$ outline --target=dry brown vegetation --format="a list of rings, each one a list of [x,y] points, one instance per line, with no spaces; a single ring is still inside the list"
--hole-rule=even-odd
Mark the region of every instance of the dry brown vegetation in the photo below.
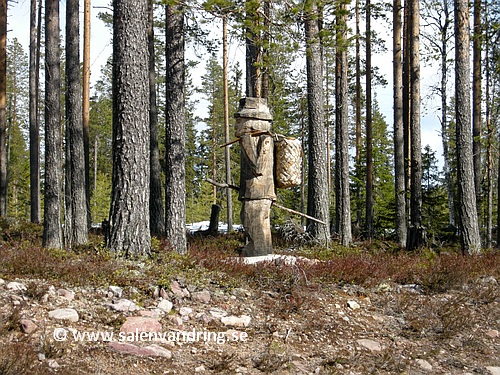
[[[17,295],[0,284],[0,374],[21,374],[66,373],[70,374],[167,373],[187,374],[194,373],[231,374],[236,372],[252,374],[266,373],[289,374],[315,373],[328,374],[463,373],[489,374],[492,367],[500,367],[500,307],[500,252],[491,250],[479,256],[463,256],[452,247],[437,252],[426,249],[412,253],[400,251],[389,242],[360,243],[349,249],[303,245],[287,251],[288,244],[277,241],[278,252],[299,257],[294,265],[274,262],[252,266],[228,260],[235,256],[242,239],[239,234],[207,239],[191,239],[187,257],[174,253],[166,240],[155,241],[153,258],[133,261],[115,259],[102,247],[100,235],[93,235],[89,245],[68,251],[41,249],[41,227],[25,224],[8,224],[3,222],[0,240],[0,278],[6,281],[21,281],[28,287]],[[195,343],[169,346],[173,359],[141,357],[113,352],[105,342],[55,342],[52,336],[53,329],[62,324],[47,318],[47,311],[61,305],[74,307],[80,314],[79,322],[65,324],[81,331],[113,330],[117,332],[129,313],[110,312],[105,306],[110,299],[105,290],[111,285],[123,287],[124,296],[146,309],[156,306],[158,296],[154,293],[163,287],[167,292],[173,279],[191,291],[208,290],[213,298],[208,306],[186,299],[172,297],[174,311],[160,320],[165,330],[173,329],[171,317],[177,315],[181,306],[188,306],[201,313],[214,306],[236,316],[244,314],[252,318],[250,326],[242,329],[249,335],[249,341],[223,344]],[[50,287],[70,289],[75,292],[75,300],[70,304],[46,297]],[[185,322],[185,329],[226,330],[218,320],[205,322],[193,318]],[[21,332],[19,321],[25,318],[35,320],[39,327],[32,335]],[[368,348],[362,340],[369,340],[375,347]]]

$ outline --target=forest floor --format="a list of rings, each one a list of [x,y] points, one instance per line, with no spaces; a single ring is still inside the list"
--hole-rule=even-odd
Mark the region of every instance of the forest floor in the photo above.
[[[91,244],[69,251],[44,250],[40,246],[40,228],[32,225],[8,226],[3,224],[0,240],[0,374],[373,374],[500,374],[500,252],[491,251],[479,256],[464,257],[451,248],[439,252],[424,250],[410,254],[396,249],[390,242],[359,243],[351,249],[298,246],[293,251],[283,244],[276,244],[276,252],[295,257],[251,265],[243,264],[234,256],[242,238],[236,235],[190,240],[189,255],[180,255],[170,249],[165,241],[155,241],[153,258],[133,261],[113,259],[100,245],[100,237],[92,236]]]

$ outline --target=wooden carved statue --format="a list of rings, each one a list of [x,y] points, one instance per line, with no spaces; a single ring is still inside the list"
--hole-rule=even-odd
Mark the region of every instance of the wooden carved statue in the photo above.
[[[270,212],[271,206],[276,199],[274,179],[274,145],[273,138],[270,132],[272,117],[269,111],[266,99],[260,98],[247,97],[240,100],[239,111],[235,114],[236,122],[235,135],[239,138],[241,147],[240,166],[240,177],[239,200],[242,201],[241,218],[245,231],[247,242],[240,254],[245,257],[260,256],[272,254],[272,243],[270,221]]]

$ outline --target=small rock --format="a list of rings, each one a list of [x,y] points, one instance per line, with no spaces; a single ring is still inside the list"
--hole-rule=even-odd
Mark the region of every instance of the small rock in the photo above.
[[[27,286],[25,284],[18,282],[9,282],[6,286],[8,290],[17,291],[23,291],[27,290]]]
[[[172,281],[170,286],[172,291],[174,295],[181,298],[185,297],[189,297],[190,293],[189,292],[186,288],[181,288],[178,282],[174,280],[175,281]]]
[[[197,292],[193,292],[191,295],[191,299],[194,301],[196,301],[207,304],[211,301],[211,296],[209,291],[205,290],[203,291]]]
[[[57,291],[57,295],[62,297],[68,300],[68,301],[72,301],[74,299],[75,295],[75,293],[71,291],[64,289],[58,289]]]
[[[44,361],[46,358],[45,354],[41,353],[37,353],[37,357],[39,361]]]
[[[115,286],[109,286],[108,288],[108,292],[112,293],[113,296],[117,298],[121,298],[123,293],[123,289],[121,287]]]
[[[73,309],[69,308],[65,308],[61,309],[57,309],[49,312],[48,316],[51,318],[59,320],[68,320],[72,322],[76,322],[80,319],[79,318],[77,311]]]
[[[164,357],[169,359],[173,356],[170,351],[158,345],[152,345],[144,347],[140,347],[129,343],[117,342],[110,342],[109,345],[112,349],[120,353],[141,356],[157,356]]]
[[[498,330],[489,330],[485,332],[486,335],[491,338],[496,338],[500,337],[500,334]]]
[[[416,362],[423,370],[428,371],[432,371],[433,367],[432,366],[427,360],[423,359],[417,359]]]
[[[252,295],[252,294],[249,290],[242,288],[236,288],[233,290],[233,294],[238,297],[251,297]]]
[[[222,323],[227,326],[244,327],[248,327],[251,321],[251,317],[246,315],[241,315],[240,317],[232,316],[226,317],[222,317],[221,320]]]
[[[492,374],[490,375],[500,375],[500,367],[489,366],[485,368]]]
[[[188,307],[181,307],[179,311],[179,314],[183,317],[188,317],[193,313],[193,309]]]
[[[215,308],[215,307],[209,310],[210,315],[211,315],[215,318],[219,319],[226,316],[227,314],[227,312],[219,308]]]
[[[125,299],[121,299],[115,303],[110,304],[106,305],[113,310],[121,312],[133,312],[141,309],[140,308],[139,306],[138,306],[132,301]]]
[[[360,308],[360,306],[356,301],[350,300],[348,302],[347,300],[347,305],[350,309],[355,310]]]
[[[183,321],[181,317],[177,316],[171,316],[170,319],[172,323],[178,327],[182,327],[183,325]]]
[[[205,372],[206,370],[204,366],[202,365],[200,366],[199,366],[195,368],[195,372]]]
[[[48,363],[49,368],[55,369],[60,368],[60,366],[57,361],[53,359],[49,359],[47,363]]]
[[[141,310],[138,312],[140,316],[145,317],[155,318],[159,318],[161,314],[161,312],[157,309],[153,310]]]
[[[161,310],[167,314],[172,310],[173,304],[172,302],[166,299],[163,299],[158,303],[157,307]]]
[[[168,294],[163,287],[162,289],[161,287],[159,294],[160,297],[164,299],[168,299]]]
[[[128,317],[120,328],[120,332],[130,333],[143,332],[162,332],[163,329],[161,323],[157,319],[146,317]]]
[[[201,313],[200,315],[197,315],[196,319],[206,324],[213,320],[212,319],[209,315],[205,313]]]
[[[20,320],[20,327],[23,333],[30,334],[33,332],[37,329],[37,326],[32,320],[28,319],[24,319]]]
[[[356,342],[360,345],[372,351],[381,351],[382,349],[382,347],[380,343],[376,341],[368,339],[360,339]]]
[[[0,286],[4,285],[5,283],[5,281],[4,280],[0,278]]]

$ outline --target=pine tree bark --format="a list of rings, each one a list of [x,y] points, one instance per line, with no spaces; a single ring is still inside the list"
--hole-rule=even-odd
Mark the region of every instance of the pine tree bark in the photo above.
[[[329,204],[326,131],[324,118],[323,87],[322,57],[319,22],[320,17],[316,0],[306,0],[305,7],[306,61],[307,79],[309,126],[308,144],[309,150],[307,214],[325,222],[329,224]],[[329,225],[324,225],[308,220],[308,230],[317,241],[328,243],[330,235]]]
[[[396,239],[399,246],[406,247],[407,225],[405,188],[404,145],[403,113],[402,66],[402,9],[401,0],[393,0],[393,73],[394,107],[394,152],[395,174],[395,196],[396,208],[395,217]]]
[[[69,170],[70,177],[69,182],[69,202],[65,202],[71,207],[71,217],[66,216],[66,223],[70,229],[68,246],[87,243],[88,238],[87,205],[86,192],[83,120],[82,105],[82,93],[79,52],[79,0],[67,0],[66,6],[66,117],[67,145],[70,159],[66,166]]]
[[[336,20],[337,27],[336,52],[336,82],[335,86],[336,94],[336,166],[336,186],[337,190],[336,219],[338,229],[340,236],[340,242],[342,246],[349,246],[352,241],[351,220],[350,197],[349,158],[349,130],[348,107],[348,85],[347,36],[347,7],[345,3],[340,3],[337,11]]]
[[[61,160],[61,151],[62,147],[60,118],[61,114],[60,101],[60,32],[59,21],[59,0],[47,0],[45,10],[45,110],[45,172],[44,195],[44,221],[43,246],[49,248],[63,248],[63,242],[61,220],[62,202],[61,171],[62,167]]]
[[[176,2],[167,6],[166,11],[166,190],[165,194],[166,206],[166,212],[165,216],[166,222],[166,236],[177,252],[184,254],[187,250],[187,244],[185,224],[186,218],[185,189],[185,110],[184,93],[185,81],[184,56],[185,52],[184,31],[184,11],[182,3]]]
[[[7,162],[7,133],[6,110],[6,87],[7,55],[6,51],[7,43],[7,0],[1,0],[0,3],[0,216],[7,216],[7,210],[8,187]]]
[[[150,180],[149,153],[150,132],[149,127],[149,83],[148,76],[149,58],[147,34],[148,23],[147,0],[114,0],[113,39],[113,159],[112,198],[110,210],[110,229],[106,244],[111,251],[120,256],[132,258],[150,254],[151,245],[149,215],[149,184]]]
[[[455,0],[455,90],[456,102],[455,106],[456,116],[456,140],[458,172],[458,203],[460,215],[460,229],[462,253],[467,254],[476,254],[480,252],[481,246],[478,221],[476,207],[473,164],[472,143],[470,89],[470,54],[469,50],[470,42],[469,33],[470,29],[468,0]]]
[[[408,250],[413,250],[425,245],[425,232],[422,226],[422,167],[421,144],[420,113],[420,51],[419,35],[420,33],[420,23],[419,0],[413,0],[409,2],[409,15],[410,61],[409,83],[410,91],[410,121],[411,155],[410,162],[411,174],[410,179],[411,183],[410,196],[410,219],[411,223],[407,239],[407,246]]]
[[[30,34],[29,57],[29,139],[30,161],[30,219],[32,223],[40,223],[40,140],[39,127],[38,104],[38,83],[37,50],[37,4],[36,0],[31,0],[30,11]]]
[[[482,117],[482,70],[481,66],[482,62],[481,56],[482,44],[482,33],[481,16],[482,0],[474,0],[473,9],[474,28],[473,33],[473,80],[472,95],[473,99],[472,114],[473,118],[472,122],[473,134],[473,152],[474,178],[476,201],[476,207],[478,211],[478,217],[481,217],[481,204],[482,190],[481,185],[482,175],[481,152],[481,139]]]
[[[373,176],[373,160],[372,149],[373,145],[372,124],[372,81],[371,46],[371,1],[367,0],[366,5],[366,199],[365,230],[367,239],[372,239],[374,235],[374,229],[373,225],[374,217]]]
[[[362,220],[362,207],[363,203],[361,197],[361,175],[362,171],[361,162],[361,119],[362,115],[361,110],[361,55],[360,50],[361,45],[360,41],[361,37],[360,28],[360,0],[356,0],[355,8],[356,30],[356,40],[355,47],[356,51],[355,64],[356,68],[355,79],[355,152],[355,172],[357,177],[356,188],[356,230],[359,232]]]
[[[149,88],[150,110],[150,220],[151,234],[157,236],[165,235],[165,213],[163,205],[162,187],[161,180],[162,173],[160,161],[160,153],[158,140],[159,136],[158,121],[158,113],[156,89],[155,55],[154,42],[154,29],[153,6],[152,0],[148,0],[148,38],[149,62]]]

